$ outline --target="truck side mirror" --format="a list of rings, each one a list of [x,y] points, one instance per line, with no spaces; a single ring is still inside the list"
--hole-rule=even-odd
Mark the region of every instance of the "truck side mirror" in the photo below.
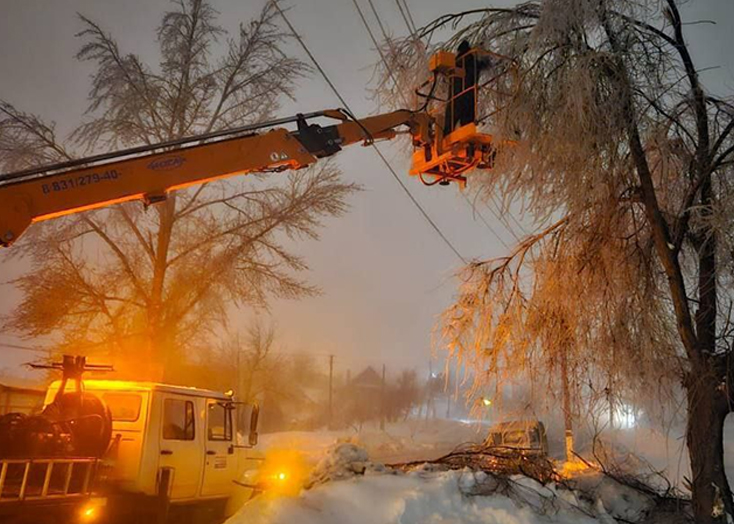
[[[248,441],[250,446],[255,446],[258,442],[258,433],[257,429],[260,409],[258,404],[253,404],[251,415],[249,437]]]

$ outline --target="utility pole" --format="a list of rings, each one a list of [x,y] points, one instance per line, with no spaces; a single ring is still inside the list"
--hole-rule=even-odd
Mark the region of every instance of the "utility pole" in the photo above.
[[[381,409],[380,426],[380,430],[385,430],[386,406],[386,367],[383,362],[382,369],[381,394]]]
[[[429,413],[433,408],[433,382],[432,359],[429,359],[429,370],[427,386],[427,393],[426,408],[425,419],[428,420],[429,418]]]
[[[329,382],[328,405],[328,426],[330,429],[333,428],[333,373],[334,355],[330,353],[329,358]]]

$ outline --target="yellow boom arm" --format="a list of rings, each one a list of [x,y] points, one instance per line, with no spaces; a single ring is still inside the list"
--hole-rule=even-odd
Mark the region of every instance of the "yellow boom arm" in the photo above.
[[[399,126],[406,125],[417,142],[429,125],[426,114],[398,111],[354,121],[340,110],[331,110],[311,115],[340,119],[342,123],[324,127],[308,123],[302,115],[291,120],[298,122],[298,130],[290,131],[283,128],[275,128],[267,132],[234,135],[231,131],[203,141],[201,137],[143,148],[129,150],[93,158],[0,177],[0,243],[7,246],[13,242],[33,223],[68,214],[133,200],[141,200],[152,203],[163,200],[168,192],[217,179],[256,172],[304,168],[350,144],[394,137]]]
[[[457,182],[463,186],[466,173],[475,168],[490,168],[494,160],[492,137],[478,131],[475,122],[469,122],[444,134],[443,115],[425,111],[434,98],[429,92],[425,107],[419,111],[402,110],[357,120],[343,110],[328,110],[246,127],[156,144],[0,176],[0,245],[8,246],[17,240],[32,223],[64,215],[133,200],[154,203],[163,200],[170,191],[231,176],[257,172],[304,168],[341,150],[342,146],[394,138],[402,125],[411,134],[414,151],[410,174],[418,176],[427,184]],[[456,66],[453,53],[441,52],[430,62],[434,85],[440,75],[450,79],[464,74]],[[307,121],[319,117],[335,119],[340,123],[323,127]],[[297,122],[297,130],[293,131],[277,126],[289,122]]]

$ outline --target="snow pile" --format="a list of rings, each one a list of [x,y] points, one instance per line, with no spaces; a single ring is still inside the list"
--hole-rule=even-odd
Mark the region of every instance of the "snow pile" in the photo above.
[[[294,498],[272,494],[251,500],[227,524],[275,524],[296,522],[307,524],[423,524],[485,523],[504,524],[549,524],[553,523],[584,524],[591,523],[614,524],[618,521],[641,524],[655,505],[651,498],[629,487],[620,484],[594,470],[590,470],[569,480],[564,484],[549,483],[544,485],[533,479],[520,475],[498,475],[470,469],[442,470],[440,464],[424,464],[406,473],[371,462],[367,450],[349,442],[341,442],[329,448],[311,473],[307,488]]]
[[[250,501],[227,524],[275,524],[296,522],[306,524],[456,524],[461,523],[524,524],[566,524],[672,522],[683,517],[681,508],[665,509],[652,493],[633,489],[589,468],[563,476],[564,482],[544,484],[522,475],[499,475],[462,467],[449,470],[447,463],[423,464],[403,472],[384,466],[379,462],[435,458],[447,448],[450,452],[460,441],[481,440],[484,430],[454,421],[432,421],[428,423],[404,423],[387,427],[387,431],[366,428],[358,433],[342,431],[269,435],[267,445],[299,449],[308,457],[310,472],[303,491],[295,497],[262,496]],[[630,435],[619,432],[606,442],[611,458],[619,458],[629,451],[642,452],[656,467],[668,454],[665,444],[674,447],[660,433],[631,442]],[[633,461],[624,464],[636,469],[647,464]]]
[[[548,524],[552,523],[587,524],[601,522],[569,506],[547,515],[541,515],[529,507],[520,506],[513,498],[501,495],[481,496],[477,494],[490,477],[485,474],[461,471],[431,472],[418,471],[402,475],[378,475],[356,476],[343,481],[325,484],[304,492],[300,497],[275,499],[258,498],[250,502],[236,515],[229,520],[227,524],[289,524],[295,522],[302,524],[449,524],[457,523],[476,524],[482,523],[505,524]]]
[[[340,480],[368,473],[378,473],[385,472],[386,468],[381,464],[372,463],[366,450],[352,443],[344,442],[336,444],[327,450],[326,454],[318,463],[312,472],[307,487],[331,481]]]
[[[624,522],[641,522],[653,508],[655,501],[649,496],[631,487],[619,483],[612,479],[597,472],[592,472],[575,476],[570,483],[573,487],[580,503],[584,501],[591,503],[593,510],[600,515],[607,515]]]

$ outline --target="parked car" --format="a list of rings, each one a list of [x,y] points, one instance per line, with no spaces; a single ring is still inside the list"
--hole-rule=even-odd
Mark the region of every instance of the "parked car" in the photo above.
[[[504,422],[497,424],[491,428],[485,441],[485,445],[492,448],[499,448],[517,450],[527,454],[543,456],[548,456],[548,447],[546,431],[544,424],[537,420],[516,420]]]

